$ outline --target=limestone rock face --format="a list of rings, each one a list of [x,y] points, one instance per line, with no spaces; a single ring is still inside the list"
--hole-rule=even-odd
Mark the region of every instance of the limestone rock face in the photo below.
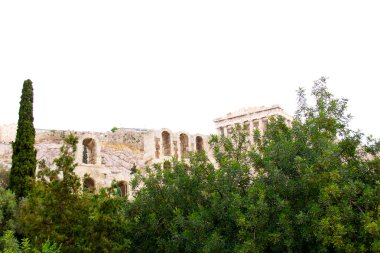
[[[37,152],[37,160],[40,161],[45,160],[47,166],[50,167],[54,167],[53,164],[53,160],[59,156],[60,154],[60,148],[62,145],[63,144],[53,143],[39,143],[35,145]]]
[[[0,143],[5,143],[9,144],[11,142],[15,140],[17,128],[17,124],[7,124],[9,125],[4,125],[0,127]]]

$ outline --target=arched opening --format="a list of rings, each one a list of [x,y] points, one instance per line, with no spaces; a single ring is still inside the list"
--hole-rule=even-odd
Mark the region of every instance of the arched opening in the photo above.
[[[83,143],[83,147],[82,162],[85,164],[96,164],[96,143],[94,139],[90,138],[87,138],[83,140],[82,145]]]
[[[163,131],[162,134],[162,138],[163,154],[165,156],[171,156],[171,140],[170,135],[167,131]]]
[[[184,158],[188,158],[188,153],[189,149],[188,151],[189,145],[189,139],[187,135],[182,133],[181,135],[180,133],[180,145],[181,157]]]
[[[95,191],[95,183],[94,179],[90,178],[91,177],[86,177],[83,182],[83,187],[84,191],[90,193],[94,193]]]
[[[123,197],[127,196],[128,194],[128,189],[127,182],[123,181],[119,181],[118,184],[118,186],[120,190],[120,196]]]
[[[203,138],[201,136],[197,136],[196,139],[196,151],[198,152],[202,152],[204,148],[203,147]]]

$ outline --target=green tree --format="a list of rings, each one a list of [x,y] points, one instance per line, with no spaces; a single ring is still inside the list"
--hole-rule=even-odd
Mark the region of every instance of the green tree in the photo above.
[[[132,187],[142,187],[138,192],[135,199],[131,204],[127,214],[130,218],[131,234],[133,249],[137,252],[196,252],[208,246],[210,250],[216,250],[224,247],[218,232],[215,228],[213,212],[217,210],[212,210],[213,187],[211,183],[215,177],[215,169],[208,161],[204,155],[197,154],[190,157],[190,165],[175,159],[172,162],[172,166],[161,166],[159,163],[152,168],[146,168],[144,173],[138,172]],[[212,238],[219,239],[220,243],[214,244],[208,243]],[[211,238],[212,231],[215,231],[214,236]]]
[[[229,136],[211,136],[210,145],[214,152],[215,166],[202,154],[191,155],[189,163],[172,159],[172,166],[155,166],[137,174],[133,186],[138,189],[134,200],[128,208],[129,223],[133,249],[138,252],[380,252],[380,176],[379,141],[373,140],[363,144],[361,133],[350,130],[348,126],[350,115],[346,113],[347,100],[335,98],[327,89],[325,77],[316,81],[312,89],[312,95],[316,102],[314,106],[306,104],[305,91],[301,88],[298,93],[299,106],[292,127],[288,127],[283,117],[271,118],[265,133],[254,132],[255,143],[250,144],[245,129],[238,125]]]
[[[128,226],[126,226],[127,218],[125,215],[126,199],[113,196],[108,196],[103,189],[99,195],[87,193],[81,186],[80,179],[74,172],[76,167],[75,158],[76,147],[78,140],[73,134],[69,134],[64,140],[64,144],[61,148],[61,156],[54,160],[57,169],[53,170],[47,167],[44,162],[41,162],[39,171],[33,188],[27,198],[20,203],[20,207],[19,224],[22,235],[31,239],[30,242],[33,247],[38,247],[49,239],[61,245],[63,252],[126,252],[129,248],[129,239],[126,237]]]
[[[14,231],[10,230],[7,230],[1,238],[0,236],[0,245],[3,250],[4,248],[4,253],[18,253],[19,251],[19,244],[15,236],[14,235]]]
[[[144,173],[138,172],[132,186],[141,188],[136,195],[128,210],[128,214],[130,218],[132,245],[133,249],[138,252],[233,252],[238,242],[238,226],[237,219],[241,214],[242,197],[245,193],[249,184],[249,170],[245,162],[247,152],[241,148],[248,143],[246,133],[237,130],[232,138],[227,138],[214,136],[210,142],[214,148],[219,165],[218,169],[209,161],[204,152],[191,154],[189,163],[173,159],[170,166],[156,165],[152,168],[147,168]]]
[[[15,230],[16,220],[17,203],[16,200],[14,193],[9,190],[5,190],[4,188],[0,187],[0,236],[4,234],[4,232],[8,230],[13,231]]]
[[[50,242],[50,240],[48,240],[39,247],[34,247],[33,250],[30,244],[29,239],[26,238],[21,240],[21,246],[14,234],[14,231],[9,230],[3,235],[5,236],[0,237],[0,248],[1,250],[2,247],[3,251],[0,250],[3,253],[32,253],[30,252],[37,253],[59,253],[61,249],[62,248],[55,243]],[[38,249],[41,248],[41,250]]]
[[[33,115],[33,90],[32,81],[28,79],[24,81],[21,98],[19,111],[19,115],[16,138],[13,144],[12,165],[10,175],[9,187],[16,195],[17,199],[24,197],[28,194],[31,186],[31,181],[33,181],[35,177],[35,172],[37,163],[36,156],[36,151],[34,146],[35,140],[35,131],[33,123],[34,120]]]
[[[299,90],[298,95],[299,106],[291,128],[287,127],[283,118],[272,119],[266,132],[262,136],[256,135],[256,145],[250,154],[257,175],[254,179],[245,202],[245,211],[239,220],[242,245],[238,248],[242,252],[363,252],[369,251],[378,252],[379,244],[380,170],[380,165],[376,145],[361,143],[361,133],[351,131],[348,127],[350,116],[346,111],[347,99],[337,99],[328,91],[325,77],[315,81],[312,91],[316,106],[309,106],[306,102],[304,89]],[[367,150],[374,151],[371,155]]]
[[[66,138],[59,158],[55,159],[56,170],[51,170],[41,161],[38,178],[28,196],[20,202],[19,226],[21,235],[26,237],[20,247],[13,234],[12,227],[13,212],[0,222],[3,230],[9,229],[1,239],[3,245],[16,252],[38,248],[44,245],[53,252],[58,249],[56,244],[50,245],[49,240],[60,244],[63,252],[286,252],[380,252],[380,142],[372,138],[363,143],[363,133],[350,130],[348,126],[350,116],[347,112],[347,100],[335,98],[327,89],[326,78],[321,78],[315,82],[311,92],[316,105],[308,106],[304,89],[298,90],[298,109],[290,128],[282,117],[272,117],[265,132],[254,131],[254,144],[249,141],[247,130],[237,125],[229,136],[211,136],[209,144],[213,151],[216,163],[211,163],[203,151],[191,154],[188,161],[171,160],[144,170],[136,170],[132,184],[135,190],[133,202],[118,196],[118,191],[100,190],[100,194],[89,194],[81,188],[80,180],[74,172],[76,166],[74,156],[78,139],[71,134]],[[0,200],[0,209],[5,210],[16,201]],[[12,199],[9,192],[0,192],[7,199]]]
[[[84,239],[84,243],[91,252],[130,252],[131,241],[128,235],[130,233],[129,218],[126,214],[126,208],[128,204],[126,198],[117,195],[109,196],[107,189],[101,189],[99,194],[86,194],[86,196],[89,200],[88,204],[89,212],[89,220],[86,227],[87,235],[83,235]]]
[[[54,160],[57,169],[52,170],[46,166],[43,160],[40,164],[40,169],[37,176],[39,180],[35,180],[33,188],[27,198],[20,203],[20,212],[19,223],[22,235],[31,239],[31,243],[35,248],[50,239],[58,243],[63,243],[62,247],[66,251],[72,252],[77,250],[76,245],[80,243],[84,234],[88,215],[87,201],[82,199],[80,194],[81,186],[79,177],[74,172],[76,165],[74,157],[78,140],[73,134],[69,134],[64,141],[64,145],[60,148],[61,155]]]

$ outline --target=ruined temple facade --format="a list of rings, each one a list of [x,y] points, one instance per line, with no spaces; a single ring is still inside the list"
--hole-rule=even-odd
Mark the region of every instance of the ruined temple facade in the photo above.
[[[118,183],[122,195],[131,196],[130,182],[136,169],[142,169],[156,163],[161,163],[174,157],[186,160],[191,152],[205,151],[212,162],[214,161],[208,142],[210,136],[199,134],[190,134],[184,131],[173,132],[168,129],[152,130],[146,129],[122,128],[112,132],[85,132],[36,129],[36,140],[37,160],[45,160],[49,167],[54,168],[53,160],[60,155],[60,150],[65,136],[72,132],[78,137],[78,145],[75,157],[77,165],[75,172],[82,180],[83,186],[89,190],[95,191],[103,187],[110,187],[113,181]],[[278,106],[267,107],[245,108],[218,118],[214,120],[218,134],[228,135],[236,124],[245,125],[252,135],[254,129],[265,131],[270,116],[282,115],[288,124],[293,119]],[[15,140],[17,124],[0,126],[0,166],[10,168],[11,164],[12,150],[11,142]]]
[[[256,129],[260,130],[260,132],[264,132],[266,129],[269,121],[271,117],[278,116],[284,117],[287,125],[290,126],[293,119],[290,115],[285,112],[279,105],[274,105],[269,107],[257,107],[243,108],[237,111],[228,113],[227,115],[214,119],[215,126],[218,134],[228,136],[231,132],[232,128],[239,124],[249,131],[251,141],[253,141],[253,134]]]

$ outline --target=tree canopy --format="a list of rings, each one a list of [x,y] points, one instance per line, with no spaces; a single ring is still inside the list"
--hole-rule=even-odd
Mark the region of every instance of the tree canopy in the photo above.
[[[212,136],[210,143],[217,163],[213,165],[204,154],[194,154],[188,162],[173,160],[171,168],[158,166],[148,170],[146,174],[136,178],[135,187],[144,185],[137,193],[129,211],[129,215],[133,225],[132,243],[139,252],[351,252],[380,252],[380,173],[379,146],[376,141],[362,142],[363,135],[348,128],[350,116],[347,112],[347,99],[336,99],[327,89],[325,77],[315,81],[311,94],[315,101],[315,105],[308,105],[303,88],[298,91],[298,109],[291,127],[280,117],[272,118],[265,132],[261,133],[257,130],[254,134],[254,143],[250,143],[246,132],[240,125],[235,128],[230,136]]]

